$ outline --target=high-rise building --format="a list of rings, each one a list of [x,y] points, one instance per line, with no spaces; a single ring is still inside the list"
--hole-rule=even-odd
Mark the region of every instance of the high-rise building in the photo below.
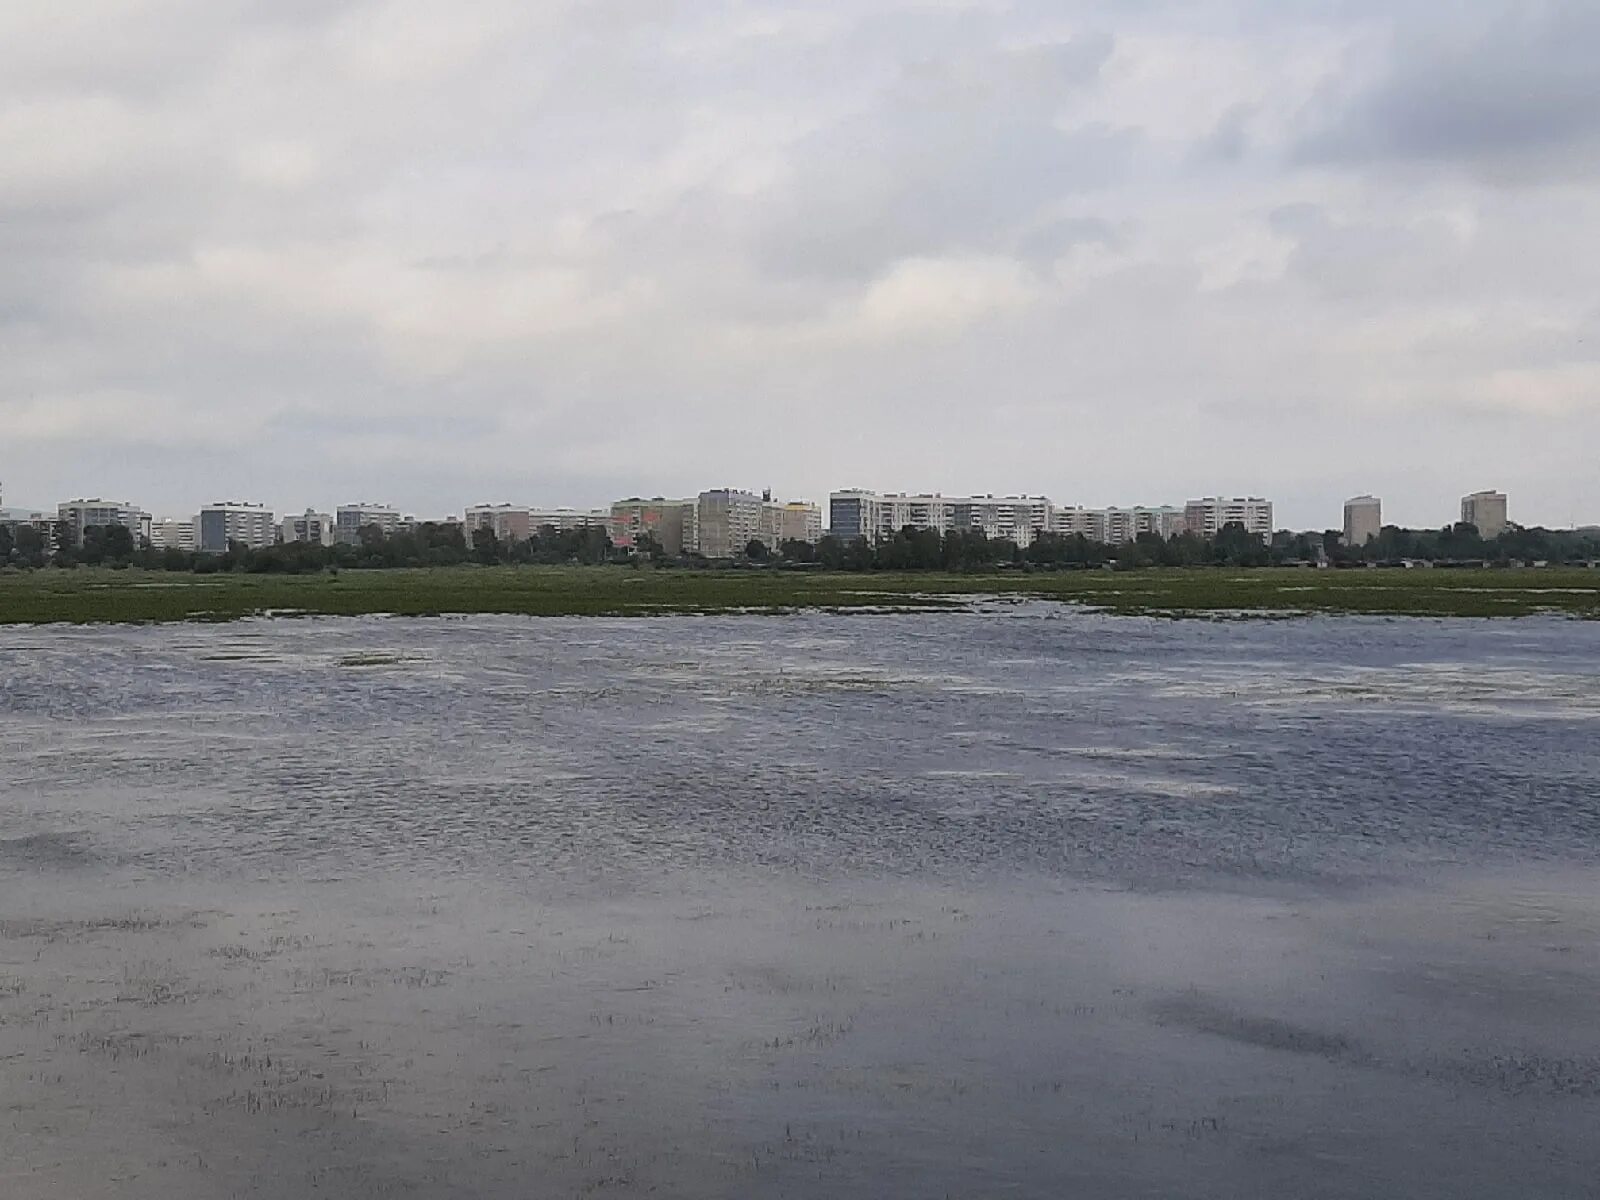
[[[398,530],[401,520],[401,512],[386,505],[364,502],[338,506],[336,510],[335,537],[340,544],[355,545],[360,543],[360,530],[369,526],[377,526],[386,538],[391,536]]]
[[[610,536],[616,544],[631,547],[636,546],[644,535],[650,535],[668,556],[698,552],[698,499],[658,499],[631,498],[613,503],[610,513]]]
[[[151,537],[152,516],[131,503],[110,502],[100,499],[80,499],[58,504],[58,520],[71,527],[74,543],[82,545],[85,530],[92,527],[122,526],[128,529],[134,540],[135,547]]]
[[[886,494],[857,489],[848,489],[830,494],[829,532],[847,540],[860,537],[872,542],[893,535],[905,528],[940,531],[977,530],[992,539],[1008,539],[1027,547],[1039,533],[1053,529],[1055,507],[1047,497],[1011,496],[946,497],[939,494]]]
[[[339,532],[334,519],[327,514],[308,509],[303,515],[286,517],[281,523],[280,540],[284,542],[301,542],[325,546],[335,545]]]
[[[476,530],[489,529],[500,542],[527,541],[533,532],[530,508],[503,503],[495,505],[488,504],[475,506],[465,510],[463,532],[469,548]]]
[[[176,549],[192,553],[196,548],[196,525],[194,520],[163,519],[152,523],[150,537],[152,547],[156,549]]]
[[[1057,507],[1053,513],[1052,532],[1064,535],[1078,535],[1095,542],[1106,542],[1108,538],[1108,509],[1090,509],[1075,505]]]
[[[1498,538],[1508,525],[1507,508],[1507,497],[1505,493],[1491,490],[1476,492],[1461,499],[1461,521],[1476,526],[1480,536],[1486,539]]]
[[[700,493],[697,501],[698,513],[699,552],[709,558],[732,558],[742,555],[751,541],[762,540],[764,498],[749,492],[735,489],[716,489]]]
[[[593,527],[599,527],[609,530],[611,513],[606,509],[550,508],[529,510],[530,525],[535,532],[548,528],[561,532]]]
[[[772,549],[778,549],[784,542],[793,541],[816,544],[822,536],[822,514],[819,506],[808,502],[777,502],[768,500],[763,502],[761,539]]]
[[[196,519],[197,549],[204,553],[221,553],[226,551],[230,543],[239,542],[251,548],[262,548],[275,544],[277,532],[273,511],[260,504],[224,500],[202,508]]]
[[[1207,537],[1214,537],[1225,527],[1236,524],[1265,542],[1270,542],[1273,530],[1272,502],[1258,497],[1244,497],[1226,498],[1214,496],[1186,502],[1185,508],[1185,525],[1188,532]]]
[[[1141,535],[1153,534],[1165,540],[1186,530],[1185,510],[1170,506],[1147,507],[1136,506],[1131,508],[1111,507],[1103,510],[1103,535],[1099,540],[1112,544],[1122,544],[1134,541]]]
[[[1360,547],[1377,538],[1382,528],[1381,505],[1379,498],[1369,495],[1363,495],[1346,500],[1344,507],[1343,541],[1346,546]]]

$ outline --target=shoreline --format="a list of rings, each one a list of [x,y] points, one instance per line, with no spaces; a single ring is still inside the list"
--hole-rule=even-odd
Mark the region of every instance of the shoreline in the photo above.
[[[1480,618],[1557,614],[1600,619],[1600,572],[1578,568],[1317,571],[1301,568],[1209,568],[973,574],[796,572],[777,570],[691,570],[620,567],[463,566],[346,571],[311,575],[196,575],[127,569],[55,569],[0,574],[0,625],[213,622],[268,616],[448,615],[617,616],[776,614],[798,611],[867,612],[942,612],[979,599],[1053,600],[1115,615],[1224,619],[1270,619],[1332,614]]]

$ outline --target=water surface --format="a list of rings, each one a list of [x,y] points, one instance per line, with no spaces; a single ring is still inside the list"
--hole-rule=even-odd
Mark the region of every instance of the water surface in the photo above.
[[[1021,603],[968,613],[648,619],[279,620],[203,626],[0,629],[0,1195],[25,1197],[576,1196],[1594,1196],[1600,1122],[1599,625],[1549,618],[1494,622],[1335,618],[1258,622],[1160,622]]]

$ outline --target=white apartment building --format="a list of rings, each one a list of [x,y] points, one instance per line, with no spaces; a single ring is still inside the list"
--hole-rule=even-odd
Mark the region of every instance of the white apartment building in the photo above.
[[[1057,506],[1052,517],[1052,532],[1068,536],[1079,535],[1096,542],[1106,542],[1108,535],[1108,509],[1092,509],[1076,506]]]
[[[202,508],[196,519],[197,549],[205,553],[221,553],[226,551],[230,543],[239,542],[251,548],[263,548],[276,543],[277,529],[273,512],[261,504],[233,501],[221,501]]]
[[[591,527],[598,527],[609,529],[611,514],[608,509],[545,508],[547,509],[529,509],[529,520],[532,528],[535,532],[548,527],[562,532]]]
[[[385,538],[392,536],[399,529],[401,522],[401,513],[390,506],[368,502],[359,502],[337,507],[335,517],[335,540],[341,544],[355,545],[360,543],[360,529],[369,526],[378,526]]]
[[[1186,518],[1184,510],[1168,506],[1152,507],[1137,506],[1129,508],[1111,507],[1103,510],[1104,535],[1100,540],[1112,544],[1122,544],[1134,541],[1141,535],[1153,534],[1165,540],[1186,530]]]
[[[610,512],[610,535],[616,544],[632,547],[646,534],[651,535],[669,557],[699,551],[698,499],[667,499],[658,497],[653,499],[630,498],[613,503]]]
[[[196,525],[194,519],[180,520],[167,518],[152,523],[150,537],[152,547],[156,549],[177,549],[187,552],[193,552],[196,548]]]
[[[946,497],[939,494],[886,494],[857,489],[848,489],[830,494],[829,532],[844,539],[864,538],[870,542],[892,536],[905,527],[943,532],[958,530],[982,530],[990,539],[1005,538],[1027,547],[1039,533],[1054,529],[1054,505],[1047,497],[1009,496]]]
[[[302,542],[325,546],[335,545],[339,532],[334,519],[327,514],[308,509],[303,515],[286,517],[282,522],[280,529],[280,540],[284,542]]]
[[[1461,501],[1461,521],[1475,526],[1483,539],[1493,539],[1503,533],[1508,523],[1508,501],[1505,493],[1490,490],[1477,492],[1463,497]]]
[[[1363,495],[1347,500],[1344,505],[1343,542],[1348,547],[1360,547],[1377,538],[1382,529],[1381,500],[1373,495]]]
[[[1273,530],[1272,502],[1258,497],[1244,497],[1226,498],[1215,496],[1186,502],[1185,511],[1185,524],[1188,531],[1204,537],[1213,537],[1229,524],[1241,524],[1245,530],[1266,542],[1270,542]]]
[[[710,558],[732,558],[742,555],[751,540],[762,540],[764,501],[763,497],[738,489],[716,489],[700,493],[697,502],[698,552]]]
[[[136,547],[151,537],[152,519],[150,514],[129,503],[110,502],[102,499],[80,499],[58,504],[58,519],[72,528],[74,541],[82,544],[85,530],[92,527],[123,526],[129,530]]]

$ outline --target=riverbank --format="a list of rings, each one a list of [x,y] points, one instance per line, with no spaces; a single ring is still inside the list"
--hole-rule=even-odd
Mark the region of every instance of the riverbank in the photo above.
[[[1600,573],[1581,569],[1312,571],[1303,569],[1204,569],[982,574],[811,573],[770,570],[660,570],[619,567],[466,567],[357,571],[302,576],[220,575],[79,569],[0,574],[0,624],[211,621],[269,614],[362,615],[519,614],[543,616],[692,614],[802,609],[849,610],[942,608],[979,595],[1052,599],[1120,614],[1180,616],[1328,613],[1478,617],[1554,612],[1600,618]]]

